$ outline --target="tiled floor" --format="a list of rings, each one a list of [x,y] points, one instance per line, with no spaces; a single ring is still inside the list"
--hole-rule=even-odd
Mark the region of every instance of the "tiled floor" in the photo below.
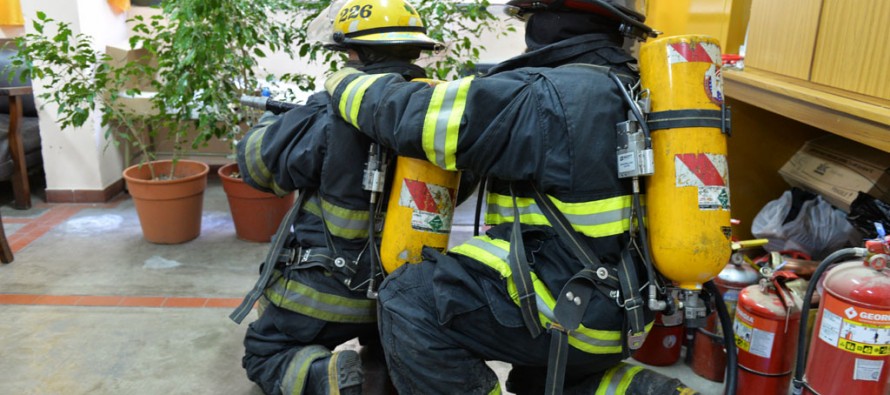
[[[106,204],[45,204],[37,191],[32,210],[13,210],[0,188],[0,213],[15,259],[11,264],[0,264],[0,375],[0,394],[261,394],[260,390],[246,378],[240,364],[243,337],[247,324],[236,325],[226,317],[256,280],[258,263],[263,259],[269,244],[240,241],[235,236],[224,193],[215,176],[211,177],[205,196],[201,237],[181,245],[154,245],[143,240],[132,202],[125,193]],[[722,385],[695,376],[684,364],[656,369],[681,380],[706,395],[722,394]],[[470,235],[472,219],[472,203],[456,218],[455,240]],[[501,362],[491,363],[503,381],[509,368]]]

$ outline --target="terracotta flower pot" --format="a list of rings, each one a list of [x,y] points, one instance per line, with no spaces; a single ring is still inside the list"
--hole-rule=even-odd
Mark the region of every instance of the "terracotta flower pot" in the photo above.
[[[123,175],[127,183],[128,190],[134,201],[144,238],[150,242],[161,244],[177,244],[195,239],[200,235],[204,192],[206,188],[209,166],[201,162],[186,160],[178,160],[172,179],[152,179],[152,167],[156,176],[169,174],[172,163],[169,159],[132,166],[124,170]]]
[[[262,192],[245,183],[238,177],[233,177],[233,173],[239,173],[237,162],[221,167],[218,171],[229,204],[238,239],[256,242],[269,242],[276,231],[281,221],[294,202],[294,192],[282,197],[278,197],[274,194]]]

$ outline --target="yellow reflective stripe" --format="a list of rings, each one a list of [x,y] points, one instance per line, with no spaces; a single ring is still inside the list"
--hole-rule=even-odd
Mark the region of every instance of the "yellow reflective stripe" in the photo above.
[[[630,229],[630,216],[632,201],[632,196],[624,195],[595,201],[567,203],[553,197],[549,197],[556,207],[572,225],[573,229],[589,237],[604,237],[620,234]],[[487,198],[488,208],[485,220],[487,224],[492,225],[512,222],[514,218],[513,202],[510,196],[490,193]],[[517,197],[517,208],[520,213],[520,222],[529,225],[551,225],[532,198],[524,197]]]
[[[495,383],[495,387],[487,394],[489,395],[500,395],[502,392],[500,386],[499,381]]]
[[[374,75],[364,75],[356,78],[347,85],[341,96],[338,106],[339,111],[346,121],[358,128],[358,114],[363,96],[372,83],[387,74],[376,74]]]
[[[508,293],[516,305],[520,306],[518,290],[513,280],[512,272],[507,261],[510,245],[508,241],[490,238],[489,236],[477,236],[449,251],[475,259],[498,272],[505,279]],[[569,333],[568,343],[577,349],[594,354],[608,354],[621,353],[623,348],[620,331],[614,331],[591,329],[582,326]],[[542,326],[546,328],[549,323],[553,322],[553,311],[556,301],[551,292],[535,273],[530,273],[535,293],[539,316]]]
[[[304,204],[304,210],[312,214],[325,219],[327,227],[331,233],[336,236],[348,239],[366,238],[368,236],[369,218],[369,211],[353,210],[337,206],[323,199],[320,207],[318,196],[314,196]],[[324,209],[324,216],[322,216],[322,206]]]
[[[466,105],[466,100],[474,75],[455,81],[436,85],[434,89],[425,115],[422,136],[422,146],[428,160],[440,167],[449,170],[456,170],[456,154],[460,125]]]
[[[350,323],[369,323],[376,322],[376,305],[374,301],[363,299],[353,299],[337,295],[320,292],[304,284],[294,281],[290,281],[286,278],[279,275],[272,285],[265,290],[264,294],[272,304],[285,309],[328,321]]]
[[[632,365],[625,363],[620,363],[606,372],[601,380],[595,395],[621,395],[625,394],[633,379],[636,374],[643,370],[643,367]]]
[[[281,390],[283,394],[299,395],[302,393],[306,383],[310,366],[314,361],[325,358],[332,353],[320,345],[310,345],[301,349],[293,356],[291,361],[281,382]]]
[[[250,133],[245,144],[245,157],[249,175],[258,185],[268,188],[271,180],[271,173],[262,161],[261,152],[261,146],[266,129],[267,125]]]
[[[474,237],[464,243],[453,248],[449,251],[470,257],[490,267],[499,273],[503,279],[511,276],[511,271],[506,261],[507,254],[509,253],[509,242],[503,240],[493,239],[485,235]]]
[[[256,128],[254,132],[250,133],[245,144],[245,161],[249,177],[259,186],[270,189],[278,196],[283,196],[289,192],[281,188],[275,181],[270,171],[263,161],[261,151],[264,135],[269,124],[274,123],[275,119],[271,119],[264,125],[260,124],[263,128]]]

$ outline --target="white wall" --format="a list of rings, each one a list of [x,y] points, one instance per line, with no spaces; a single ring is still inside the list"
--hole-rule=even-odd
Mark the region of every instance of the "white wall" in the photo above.
[[[63,130],[58,127],[55,107],[47,106],[39,111],[43,158],[48,190],[102,190],[121,178],[122,161],[117,149],[106,149],[107,145],[97,114],[80,128]],[[70,23],[74,34],[83,33],[94,37],[94,47],[98,50],[104,50],[106,44],[116,42],[126,38],[125,14],[113,14],[106,0],[34,0],[21,2],[25,19],[25,32],[32,32],[31,22],[35,19],[38,10],[46,12],[48,16],[54,19]],[[33,82],[35,97],[46,91],[39,79]]]
[[[117,149],[108,148],[97,118],[89,120],[83,127],[71,130],[60,130],[54,108],[48,106],[39,112],[45,172],[48,190],[101,190],[120,180],[123,160]],[[94,38],[94,45],[97,50],[104,51],[106,45],[127,45],[128,31],[127,19],[135,15],[147,16],[159,12],[155,9],[134,6],[128,13],[118,15],[113,13],[105,0],[30,0],[21,2],[25,19],[25,27],[16,32],[1,30],[0,34],[20,35],[31,30],[31,22],[36,16],[38,10],[46,12],[49,17],[70,23],[74,32],[88,34]],[[525,48],[521,24],[505,18],[503,24],[512,24],[518,31],[505,37],[486,36],[480,41],[486,48],[481,55],[481,61],[494,63],[519,54]],[[303,61],[295,61],[282,54],[276,54],[262,61],[260,73],[277,74],[288,72],[299,72],[316,75],[319,83],[323,82],[327,66]],[[43,92],[39,80],[34,82],[35,95]]]

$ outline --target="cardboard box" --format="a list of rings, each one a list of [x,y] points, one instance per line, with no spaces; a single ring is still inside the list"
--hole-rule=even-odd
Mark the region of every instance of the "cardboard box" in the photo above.
[[[128,42],[106,45],[106,52],[111,58],[109,64],[113,67],[119,67],[131,62],[149,65],[153,67],[157,67],[157,61],[149,54],[147,50],[141,48],[131,49]],[[138,89],[142,91],[152,91],[151,82],[151,78],[130,79],[124,86],[125,89]]]
[[[850,205],[861,191],[890,203],[890,154],[838,136],[831,135],[809,141],[779,170],[779,174],[791,185],[822,195],[829,203],[849,213]]]

